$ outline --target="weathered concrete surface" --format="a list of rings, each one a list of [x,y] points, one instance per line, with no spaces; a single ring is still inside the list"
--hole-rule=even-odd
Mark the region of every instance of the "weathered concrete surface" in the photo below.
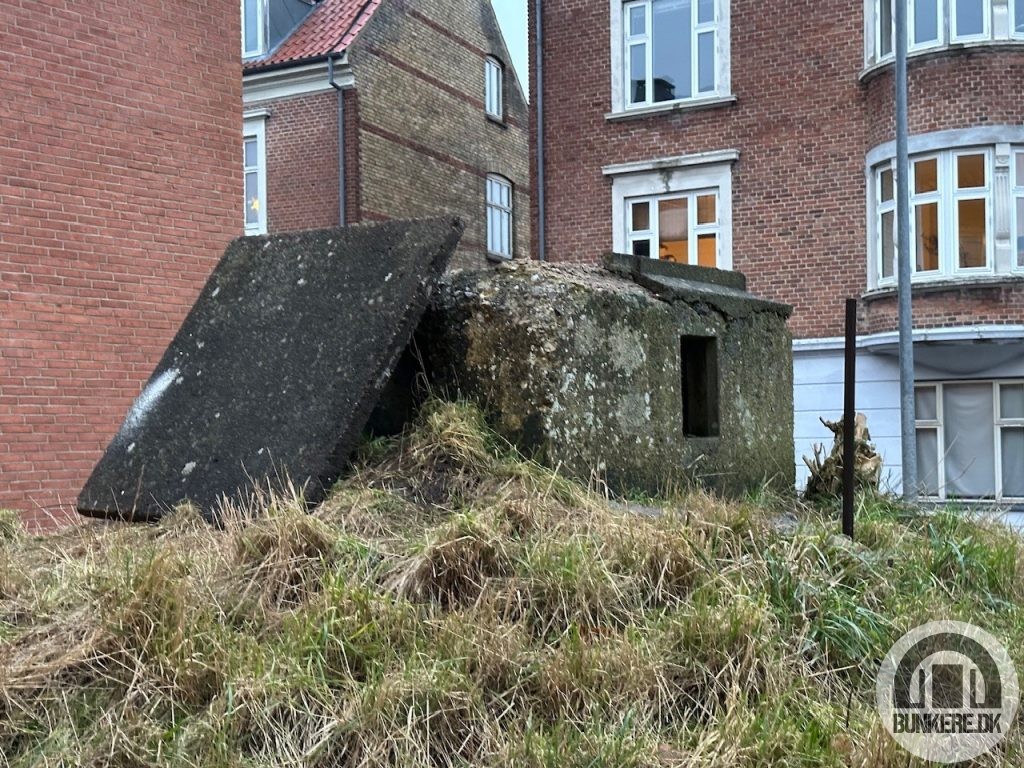
[[[246,497],[255,485],[279,485],[287,477],[303,488],[310,503],[319,500],[346,463],[385,382],[421,318],[431,292],[461,238],[462,224],[452,218],[238,239],[230,247],[78,498],[78,510],[84,514],[140,520],[157,519],[175,504],[189,499],[211,515],[221,497]]]
[[[746,295],[742,275],[617,258],[606,260],[606,269],[515,264],[488,271],[453,273],[443,279],[418,334],[436,388],[479,401],[500,433],[546,463],[587,481],[595,471],[616,490],[654,492],[696,480],[723,492],[738,493],[769,481],[784,490],[793,487],[792,438],[792,340],[785,326],[790,308]],[[695,438],[683,435],[681,336],[717,338],[720,406],[719,436]]]

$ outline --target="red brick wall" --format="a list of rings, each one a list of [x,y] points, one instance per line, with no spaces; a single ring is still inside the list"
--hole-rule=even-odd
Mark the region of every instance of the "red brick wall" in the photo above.
[[[867,280],[865,158],[868,149],[892,138],[892,75],[884,72],[863,85],[863,5],[842,0],[777,0],[772,3],[736,0],[732,4],[731,81],[736,105],[614,122],[603,117],[611,108],[609,3],[578,0],[544,2],[544,72],[547,256],[552,261],[592,261],[612,245],[611,182],[601,174],[604,165],[723,149],[738,149],[741,155],[733,170],[733,266],[747,275],[751,291],[795,305],[791,327],[797,337],[839,336],[842,332],[843,300],[863,293]],[[1006,50],[946,56],[914,64],[911,92],[913,133],[997,123],[1019,124],[1024,118],[1024,53]],[[989,304],[996,294],[965,301],[938,294],[923,299],[918,323],[946,322],[956,307],[959,320],[1007,315],[1007,306]],[[881,307],[870,316],[877,330],[890,330]]]
[[[267,204],[268,230],[272,233],[335,226],[339,225],[338,182],[338,96],[335,90],[259,104],[271,112],[266,122],[267,184]]]
[[[149,0],[7,0],[0,15],[0,170],[0,506],[21,509],[35,523],[70,512],[79,490],[230,239],[240,233],[240,86],[237,0],[182,0],[172,4]]]

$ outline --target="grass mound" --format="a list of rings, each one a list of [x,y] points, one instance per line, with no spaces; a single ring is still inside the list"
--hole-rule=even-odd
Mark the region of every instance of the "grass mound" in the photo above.
[[[919,518],[880,498],[861,500],[859,544],[847,543],[827,515],[803,511],[795,533],[774,524],[784,501],[724,502],[696,491],[667,502],[661,517],[635,516],[540,467],[519,458],[485,429],[479,413],[465,406],[434,402],[402,439],[369,446],[359,467],[310,515],[300,497],[265,497],[226,512],[224,530],[212,530],[188,507],[156,526],[89,525],[32,539],[4,521],[0,538],[0,751],[1,766],[526,766],[904,766],[914,764],[888,739],[874,711],[873,675],[890,645],[907,629],[937,617],[972,621],[1001,637],[1018,660],[1024,643],[1024,560],[1017,536],[950,511]],[[1015,728],[999,753],[978,765],[1021,765],[1024,743]]]

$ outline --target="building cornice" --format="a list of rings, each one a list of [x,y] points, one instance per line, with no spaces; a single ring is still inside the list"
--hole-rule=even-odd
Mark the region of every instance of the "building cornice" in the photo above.
[[[604,166],[601,172],[606,176],[612,177],[636,173],[646,173],[688,167],[710,165],[725,163],[734,163],[739,160],[740,154],[739,150],[733,149],[727,149],[669,157]]]
[[[314,63],[300,64],[290,67],[245,73],[243,77],[243,107],[262,102],[305,95],[333,90],[329,77],[330,67],[328,60],[322,60]],[[334,65],[335,83],[342,88],[354,88],[355,80],[346,55],[336,60]]]

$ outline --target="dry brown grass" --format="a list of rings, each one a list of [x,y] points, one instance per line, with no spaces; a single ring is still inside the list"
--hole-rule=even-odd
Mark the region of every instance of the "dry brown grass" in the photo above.
[[[519,458],[485,429],[479,413],[464,406],[432,402],[414,429],[394,443],[372,447],[366,460],[311,514],[298,496],[257,495],[246,508],[225,508],[223,528],[211,529],[187,506],[156,526],[87,523],[56,535],[34,538],[0,527],[0,766],[500,766],[912,766],[881,729],[873,709],[872,677],[882,655],[903,629],[936,615],[975,621],[1005,638],[1016,655],[1024,639],[1022,561],[1017,537],[953,514],[918,519],[881,500],[863,500],[860,545],[839,539],[829,518],[808,514],[796,534],[780,535],[771,521],[785,500],[724,501],[696,490],[666,502],[662,517],[637,517],[555,474]],[[1021,736],[1014,730],[1004,753],[978,765],[1019,765]]]

